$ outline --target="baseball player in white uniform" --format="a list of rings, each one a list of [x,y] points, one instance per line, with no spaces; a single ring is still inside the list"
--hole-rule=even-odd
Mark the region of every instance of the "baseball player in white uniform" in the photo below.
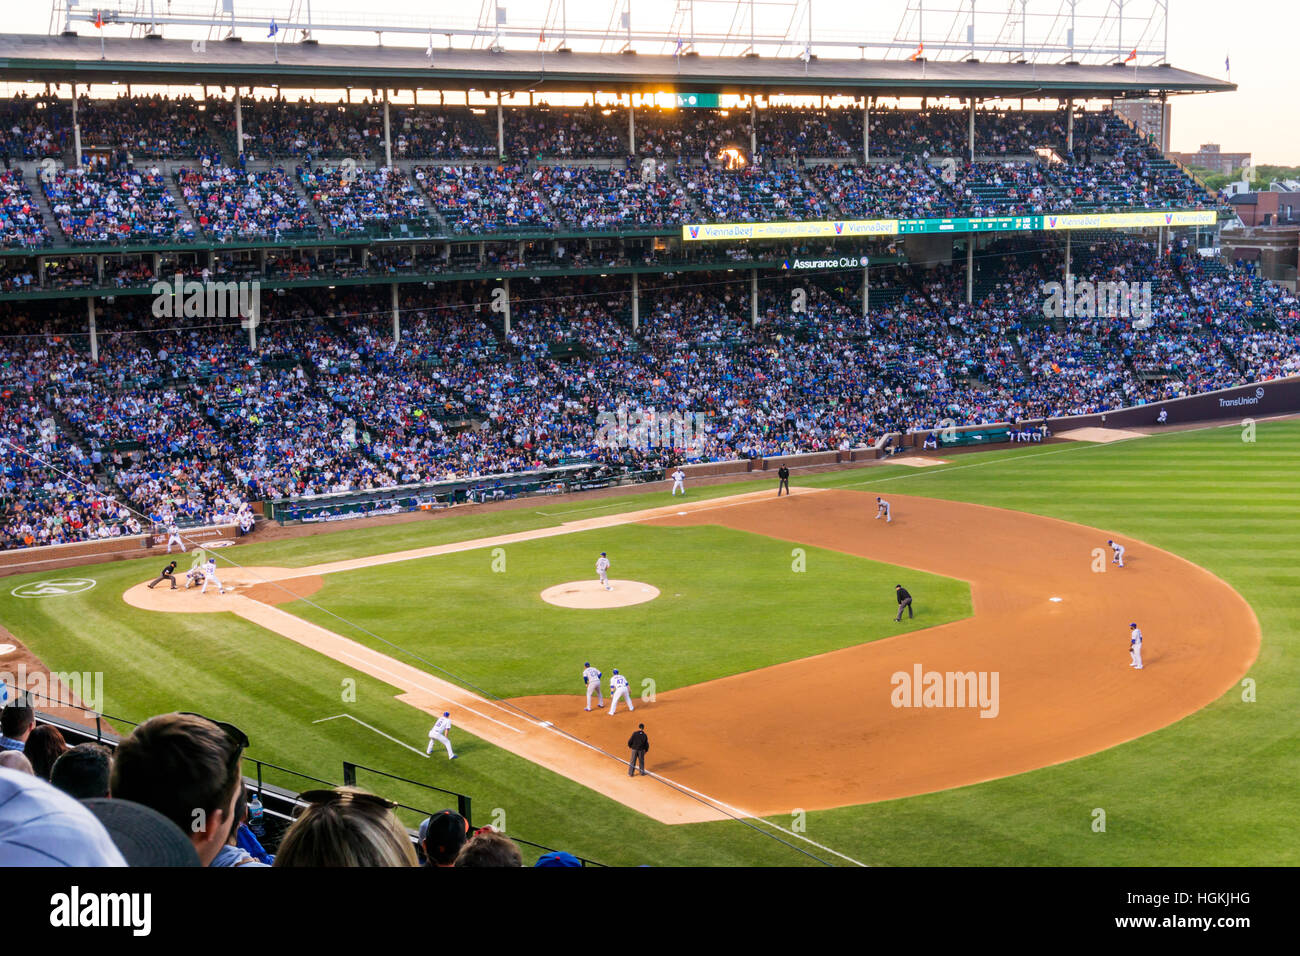
[[[591,699],[593,692],[597,695],[599,707],[603,708],[603,695],[601,687],[602,672],[592,666],[590,662],[586,662],[584,666],[583,679],[586,686],[586,712],[591,710]]]
[[[611,678],[610,688],[611,698],[611,708],[608,714],[615,715],[618,701],[621,697],[626,700],[629,713],[635,709],[631,701],[627,678],[620,674],[618,669],[614,669]]]
[[[596,571],[599,579],[606,590],[612,590],[612,586],[609,584],[607,572],[610,566],[610,562],[605,552],[602,552],[596,563]]]
[[[224,594],[226,591],[216,574],[216,563],[215,558],[210,558],[203,566],[204,579],[201,594],[205,594],[209,583],[215,583],[219,590],[219,594]]]
[[[874,518],[878,519],[884,517],[888,523],[892,523],[891,508],[890,503],[877,496],[877,514]]]
[[[1112,549],[1114,553],[1112,563],[1117,565],[1122,569],[1124,566],[1123,556],[1127,552],[1124,546],[1112,540],[1108,540],[1108,544]]]
[[[426,749],[426,755],[431,755],[435,742],[443,744],[447,751],[449,759],[458,759],[447,736],[451,726],[451,722],[449,712],[444,712],[442,716],[436,721],[434,726],[429,733],[429,742]]]
[[[686,476],[679,466],[672,474],[671,477],[674,483],[671,494],[674,496],[680,491],[683,496],[685,495],[684,482]]]
[[[1142,658],[1141,652],[1143,639],[1142,634],[1136,623],[1131,623],[1130,642],[1130,646],[1131,666],[1137,669],[1143,669]]]
[[[178,526],[172,520],[168,527],[167,553],[170,555],[173,543],[179,546],[182,553],[186,551],[185,546],[182,540]]]

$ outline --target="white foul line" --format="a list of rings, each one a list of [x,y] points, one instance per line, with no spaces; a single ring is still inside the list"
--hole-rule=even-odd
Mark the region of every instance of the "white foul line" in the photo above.
[[[316,724],[331,720],[342,718],[346,718],[351,719],[362,726],[410,750],[423,757],[428,758],[428,754],[424,753],[404,742],[395,738],[360,720],[349,714],[342,714],[316,720],[311,723]]]

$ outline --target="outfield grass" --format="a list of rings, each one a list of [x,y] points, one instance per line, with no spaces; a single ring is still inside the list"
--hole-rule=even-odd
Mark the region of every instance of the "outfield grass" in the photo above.
[[[1262,423],[1251,445],[1233,428],[1169,434],[1110,445],[1055,445],[960,456],[953,465],[924,469],[888,467],[823,474],[794,483],[972,501],[1077,521],[1135,537],[1193,560],[1233,584],[1253,606],[1263,627],[1263,649],[1249,676],[1257,683],[1257,702],[1245,703],[1238,689],[1173,726],[1094,756],[1010,778],[920,797],[808,814],[806,836],[857,859],[876,864],[1294,865],[1300,862],[1296,779],[1300,779],[1300,591],[1300,423]],[[22,601],[9,595],[14,586],[49,574],[7,579],[0,595],[0,619],[54,670],[105,670],[107,710],[132,718],[182,708],[233,719],[251,733],[252,755],[337,781],[343,758],[474,795],[476,822],[487,822],[493,809],[503,808],[508,832],[608,863],[799,865],[809,858],[737,822],[667,827],[483,742],[459,738],[463,761],[430,761],[348,721],[309,722],[350,710],[392,737],[422,743],[428,722],[421,713],[392,699],[393,689],[231,617],[150,614],[123,605],[119,593],[153,569],[132,561],[77,571],[100,582],[92,592],[55,599]],[[301,565],[511,531],[665,503],[662,493],[461,517],[247,546],[225,552],[243,564]],[[567,659],[561,667],[501,665],[501,679],[536,688],[572,679]],[[386,582],[387,595],[322,594],[362,615],[364,602],[395,603],[401,580]],[[379,790],[423,808],[433,797],[396,784]],[[696,489],[695,498],[754,490],[752,482]],[[685,683],[700,662],[673,655],[675,671]],[[750,639],[744,612],[733,615],[732,635]],[[344,680],[357,680],[357,702],[343,703]],[[1092,832],[1097,807],[1107,812],[1106,833]],[[425,586],[429,625],[438,627],[433,596]],[[466,667],[480,665],[471,649],[461,648]],[[591,564],[585,550],[574,578]]]
[[[649,677],[659,691],[672,689],[963,618],[971,614],[969,587],[963,582],[806,546],[799,557],[788,542],[715,526],[669,527],[626,525],[332,574],[309,602],[295,602],[283,608],[383,652],[393,653],[391,646],[339,621],[358,622],[390,641],[500,697],[580,692],[583,661],[594,660],[606,673],[618,666],[636,689]],[[539,591],[567,581],[594,577],[594,559],[604,549],[612,560],[611,576],[653,584],[662,594],[640,605],[597,611],[560,608],[541,601]],[[912,590],[927,597],[915,620],[893,623],[894,585],[905,574]]]

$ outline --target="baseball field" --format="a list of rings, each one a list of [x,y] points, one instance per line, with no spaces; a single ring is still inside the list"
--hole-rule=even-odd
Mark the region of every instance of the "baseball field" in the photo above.
[[[1300,706],[1300,421],[1166,433],[1105,444],[1065,443],[965,455],[929,468],[882,466],[794,478],[795,495],[775,498],[775,481],[692,487],[684,500],[659,492],[624,497],[535,499],[514,510],[476,511],[233,547],[215,552],[231,595],[145,590],[157,558],[9,578],[0,591],[0,622],[53,671],[103,672],[104,711],[133,720],[182,709],[236,722],[252,739],[249,756],[336,782],[344,760],[472,796],[477,823],[497,822],[510,834],[612,865],[1293,865],[1300,862],[1297,723]],[[586,711],[580,674],[585,661],[629,677],[636,714]],[[598,553],[608,551],[615,590],[587,607],[558,607],[540,596],[588,588]],[[423,754],[433,714],[451,710],[458,761]],[[646,778],[626,776],[626,737],[643,721],[651,742]],[[374,776],[358,782],[421,809],[437,810],[428,791]],[[94,581],[86,591],[32,598],[13,593],[50,577]],[[1129,623],[1143,630],[1145,668],[1129,667]],[[912,593],[916,617],[896,623],[895,584]],[[893,502],[893,522],[874,519],[877,494]],[[1110,564],[1109,538],[1126,545],[1125,569]]]

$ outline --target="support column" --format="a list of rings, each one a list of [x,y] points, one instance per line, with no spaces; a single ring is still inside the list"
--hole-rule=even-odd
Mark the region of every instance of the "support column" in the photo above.
[[[756,110],[756,99],[751,95],[750,119],[751,123],[751,162],[757,154]]]
[[[869,163],[870,159],[870,141],[869,137],[870,123],[870,97],[866,97],[864,101],[863,114],[863,158],[864,164]]]
[[[1067,153],[1073,156],[1074,142],[1074,133],[1073,98],[1067,100]]]
[[[639,274],[633,272],[632,276],[631,299],[631,310],[632,330],[635,335],[639,330]]]
[[[235,102],[236,148],[236,166],[237,164],[238,156],[242,154],[244,149],[242,114],[242,100],[239,88],[237,86],[235,94]]]
[[[968,145],[969,161],[973,163],[975,158],[975,117],[976,101],[974,97],[970,98],[968,129]]]
[[[758,279],[757,269],[751,272],[751,288],[750,292],[751,304],[751,324],[756,327],[759,322]]]
[[[392,168],[392,149],[390,123],[390,114],[389,91],[385,88],[383,92],[383,109],[384,139],[386,162],[386,166]]]
[[[862,314],[865,319],[869,315],[869,263],[863,268],[862,305]]]
[[[1066,230],[1065,257],[1065,284],[1068,288],[1071,279],[1072,269],[1071,232]],[[1067,294],[1072,295],[1072,292]]]
[[[260,275],[264,277],[266,275],[267,253],[267,249],[263,248],[259,250],[259,267]]]
[[[968,305],[972,304],[973,292],[974,246],[975,240],[974,234],[968,234],[967,243],[966,284],[965,300]]]
[[[505,158],[506,155],[504,143],[504,117],[500,91],[497,91],[496,95],[497,101],[497,141],[499,158]]]
[[[93,363],[98,363],[98,353],[97,330],[95,301],[93,297],[88,297],[87,302],[88,326],[90,343],[91,357]]]
[[[511,323],[510,280],[507,276],[503,281],[503,287],[505,291],[503,321],[504,319],[504,335],[508,339],[511,333]]]
[[[79,168],[83,162],[81,139],[81,133],[78,116],[77,93],[77,87],[75,83],[72,86],[72,115],[74,146],[74,153],[75,163]]]
[[[629,95],[628,120],[628,129],[629,155],[635,156],[636,152],[636,140],[634,114],[634,109]]]
[[[46,270],[46,261],[43,255],[37,255],[37,273],[39,287],[45,288]]]
[[[400,321],[399,292],[399,285],[395,281],[391,286],[392,323],[393,327],[393,340],[395,345],[399,344],[401,332]]]
[[[103,287],[104,281],[104,256],[101,254],[96,255],[96,271],[98,284]]]

